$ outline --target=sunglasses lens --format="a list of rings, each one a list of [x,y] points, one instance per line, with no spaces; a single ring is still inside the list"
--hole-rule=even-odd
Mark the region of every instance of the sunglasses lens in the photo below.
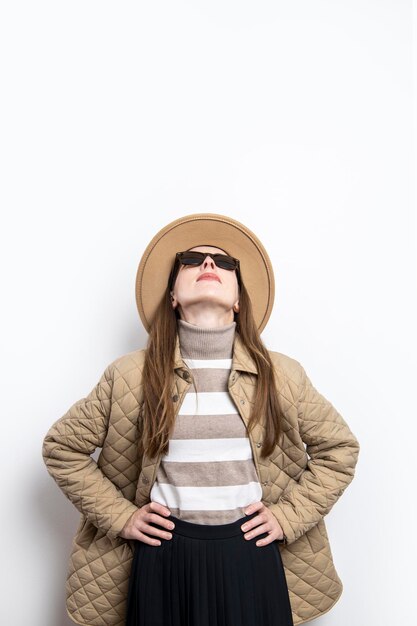
[[[180,258],[181,263],[184,265],[195,265],[197,266],[201,264],[203,260],[201,256],[198,256],[187,253],[187,254],[182,255]]]
[[[234,260],[230,257],[226,256],[222,256],[215,259],[216,265],[221,268],[223,269],[232,270],[236,268],[236,264]]]

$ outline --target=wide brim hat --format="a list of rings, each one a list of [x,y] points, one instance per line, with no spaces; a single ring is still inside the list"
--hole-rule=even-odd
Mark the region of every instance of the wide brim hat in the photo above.
[[[251,300],[255,322],[260,333],[265,327],[272,311],[275,294],[275,283],[272,265],[265,248],[259,239],[248,227],[236,220],[224,215],[209,213],[194,213],[175,220],[159,230],[146,247],[138,267],[135,287],[137,308],[144,327],[149,334],[154,315],[166,289],[171,269],[175,260],[176,253],[197,246],[213,246],[223,249],[230,255],[240,260],[240,273]]]

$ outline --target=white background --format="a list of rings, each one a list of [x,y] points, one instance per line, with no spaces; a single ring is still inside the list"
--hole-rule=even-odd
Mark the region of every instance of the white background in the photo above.
[[[275,268],[276,292],[274,311],[262,336],[267,348],[287,353],[302,363],[317,388],[339,409],[362,445],[354,481],[326,518],[335,564],[345,587],[341,599],[314,623],[331,626],[411,624],[415,616],[415,488],[416,300],[415,163],[413,159],[415,52],[412,2],[403,0],[147,2],[46,1],[26,2],[15,0],[0,4],[1,241],[2,557],[0,623],[12,626],[69,626],[64,597],[67,562],[79,515],[47,473],[40,451],[47,428],[93,387],[109,361],[145,344],[147,336],[137,313],[134,295],[135,272],[145,246],[159,229],[179,216],[197,212],[223,213],[244,222],[263,241]]]

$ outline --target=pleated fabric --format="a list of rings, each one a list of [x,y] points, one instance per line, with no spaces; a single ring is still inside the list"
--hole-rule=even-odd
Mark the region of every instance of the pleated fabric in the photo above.
[[[269,535],[265,532],[249,540],[245,540],[241,525],[256,515],[257,511],[232,523],[221,525],[204,525],[187,522],[171,515],[167,518],[175,523],[171,539],[160,538],[161,545],[153,546],[140,541],[133,541],[135,547],[128,590],[126,626],[293,626],[292,614],[285,574],[278,543],[274,541],[264,546],[256,546],[256,541]],[[163,528],[151,522],[151,526]]]

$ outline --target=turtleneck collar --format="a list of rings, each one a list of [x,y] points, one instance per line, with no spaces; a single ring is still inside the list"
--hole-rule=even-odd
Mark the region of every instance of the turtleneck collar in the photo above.
[[[219,359],[232,358],[233,354],[233,347],[235,336],[236,322],[234,321],[224,326],[207,328],[198,326],[181,319],[177,319],[177,324],[181,354],[183,358],[200,359]]]

